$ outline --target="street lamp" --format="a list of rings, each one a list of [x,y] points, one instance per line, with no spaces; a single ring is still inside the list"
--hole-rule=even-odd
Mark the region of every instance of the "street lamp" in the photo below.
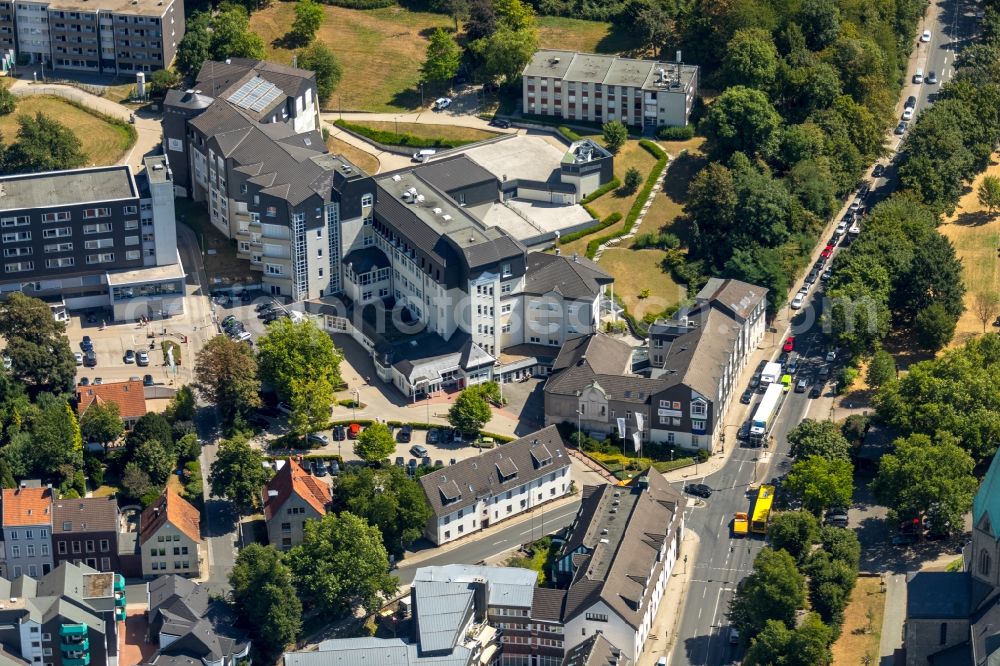
[[[354,420],[357,420],[356,412],[358,406],[360,402],[360,392],[359,388],[353,389],[353,394],[355,398],[353,402],[353,414]]]
[[[576,443],[578,448],[582,450],[581,437],[581,425],[582,411],[578,409],[576,411],[578,425],[577,432],[577,439]]]

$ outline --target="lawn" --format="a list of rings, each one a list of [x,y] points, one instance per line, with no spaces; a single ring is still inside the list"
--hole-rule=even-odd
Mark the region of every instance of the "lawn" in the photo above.
[[[640,320],[648,313],[659,313],[669,306],[678,303],[686,294],[686,290],[675,283],[668,274],[663,271],[660,266],[666,252],[656,249],[646,249],[638,250],[610,247],[604,251],[599,263],[602,268],[615,278],[614,291],[623,301],[629,312]],[[649,289],[649,297],[639,298],[640,292],[645,289]]]
[[[832,647],[833,665],[853,666],[866,663],[864,657],[869,656],[871,664],[879,663],[879,643],[885,603],[885,596],[879,577],[859,577],[852,593],[850,602],[845,611],[845,620],[841,634]]]
[[[430,140],[438,139],[450,141],[460,141],[470,143],[492,138],[499,135],[497,133],[475,128],[447,125],[442,125],[388,121],[356,121],[350,121],[354,124],[385,132],[392,132],[398,134],[407,134]]]
[[[326,18],[316,37],[336,53],[343,68],[343,79],[333,96],[323,108],[359,111],[392,112],[417,109],[421,104],[420,69],[431,32],[438,27],[453,28],[453,22],[448,15],[412,11],[399,7],[365,10],[354,10],[324,4]],[[611,24],[571,19],[539,17],[539,46],[546,47],[615,52],[630,46],[631,38],[613,30]],[[268,50],[267,59],[287,64],[291,62],[293,51],[283,46],[281,40],[294,20],[294,3],[278,2],[251,15],[251,29],[263,38]],[[425,90],[424,102],[429,103],[439,91]]]
[[[375,174],[379,172],[380,164],[378,158],[373,155],[331,135],[327,137],[325,141],[327,149],[333,153],[341,155],[369,174]]]
[[[626,456],[620,453],[603,453],[595,451],[590,451],[585,454],[607,467],[620,481],[632,477],[636,471],[643,470],[652,467],[662,473],[694,464],[694,458],[688,456],[676,457],[672,460],[657,461],[647,457],[637,458],[633,456]]]
[[[88,157],[87,166],[103,166],[116,164],[123,156],[133,143],[124,126],[116,126],[58,97],[41,95],[20,98],[15,113],[0,117],[0,133],[8,143],[15,140],[18,128],[17,117],[22,114],[34,116],[38,111],[59,121],[71,129],[81,141],[83,151]]]
[[[967,310],[959,320],[952,345],[963,344],[970,336],[982,334],[982,323],[975,315],[973,308],[975,294],[986,291],[1000,291],[1000,274],[998,270],[997,249],[1000,245],[1000,216],[990,217],[978,201],[977,188],[985,175],[1000,176],[1000,165],[994,160],[986,171],[976,177],[967,193],[962,196],[954,213],[938,230],[951,240],[963,265],[964,282],[967,290],[965,300]]]

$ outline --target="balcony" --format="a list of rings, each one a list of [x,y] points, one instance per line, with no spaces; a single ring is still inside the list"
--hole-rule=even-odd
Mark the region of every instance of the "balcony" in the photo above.
[[[116,609],[115,613],[115,617],[116,621],[126,621],[126,611],[124,607]]]
[[[125,592],[125,581],[124,577],[120,574],[115,573],[114,576],[114,585],[113,589],[117,592]]]
[[[89,628],[84,624],[64,624],[60,626],[59,635],[63,637],[86,637]]]
[[[85,637],[82,641],[73,643],[62,642],[60,645],[61,652],[67,656],[79,656],[87,654],[89,651],[89,639]]]
[[[63,657],[62,662],[63,666],[89,666],[90,662],[90,656],[88,652],[79,657]]]

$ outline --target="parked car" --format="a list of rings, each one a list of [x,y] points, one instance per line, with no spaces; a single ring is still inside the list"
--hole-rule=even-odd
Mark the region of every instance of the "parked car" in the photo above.
[[[926,83],[931,84],[938,84],[938,78],[935,70],[930,70],[926,79]]]
[[[805,297],[805,293],[800,291],[793,298],[790,304],[791,309],[796,310],[801,309],[803,305]]]
[[[229,315],[221,320],[220,325],[224,328],[233,323],[237,321],[237,318],[233,315]]]
[[[832,269],[827,269],[821,274],[820,278],[822,282],[827,282],[832,276]]]
[[[93,344],[91,339],[89,335],[84,335],[80,344],[81,348],[84,352],[93,350]]]
[[[398,431],[396,435],[396,440],[400,443],[410,443],[412,436],[412,427],[409,425],[403,425]]]
[[[322,477],[327,475],[327,469],[325,464],[321,461],[314,461],[312,465],[312,473],[318,477]]]
[[[821,253],[821,257],[825,260],[830,258],[836,246],[832,244],[828,244]]]
[[[82,352],[76,352],[74,353],[75,361],[77,366],[82,366],[84,361],[84,357]]]
[[[434,104],[434,108],[439,111],[448,108],[452,104],[452,100],[447,97],[442,97],[435,100]]]
[[[885,167],[881,164],[876,164],[873,169],[872,174],[873,177],[878,178],[883,176],[885,172]]]
[[[432,428],[427,431],[426,440],[427,444],[434,444],[438,443],[439,439],[439,430],[435,428]]]
[[[427,456],[428,450],[424,446],[419,444],[415,444],[408,450],[411,454],[418,458],[422,458]]]
[[[416,469],[418,465],[418,461],[412,457],[408,462],[407,468],[407,473],[412,476],[414,476],[416,472]]]
[[[832,349],[827,352],[825,359],[828,364],[829,363],[836,361],[838,352],[837,349]]]
[[[751,401],[754,394],[753,389],[747,388],[742,394],[739,401],[743,404],[749,404]]]
[[[405,461],[404,457],[398,455],[395,459],[395,465],[401,467],[405,466]]]
[[[705,498],[709,498],[713,492],[712,488],[705,484],[699,483],[695,483],[693,484],[688,484],[684,486],[684,492],[697,496]]]
[[[340,472],[340,466],[339,461],[333,460],[329,462],[329,468],[331,476],[339,476]]]
[[[792,351],[794,348],[795,339],[793,335],[786,338],[786,339],[783,345],[782,350],[787,353]]]
[[[931,38],[931,32],[929,29],[925,29],[922,34],[920,38],[920,42],[926,43],[930,42]]]
[[[914,113],[914,107],[907,107],[903,109],[902,117],[901,115],[902,120],[907,121],[912,120]]]
[[[83,386],[89,386],[90,384],[90,379],[87,377],[82,377],[79,381],[78,385]]]
[[[814,269],[809,272],[805,279],[805,283],[809,285],[814,284],[817,280],[819,276],[819,271]]]
[[[344,441],[346,438],[346,433],[345,429],[343,425],[335,425],[332,430],[333,441]]]
[[[829,378],[830,370],[829,366],[823,365],[819,370],[818,375],[818,379],[825,382]]]
[[[737,432],[737,440],[744,441],[749,439],[751,425],[751,421],[747,419],[740,427]]]
[[[809,398],[816,399],[820,397],[822,392],[822,384],[816,383],[812,387],[809,393]]]
[[[268,301],[257,304],[255,307],[255,312],[261,313],[269,311],[275,308],[276,304],[272,301]]]
[[[330,441],[327,435],[323,433],[309,433],[306,438],[308,443],[312,444],[316,444],[320,446],[326,445]]]
[[[97,363],[97,359],[96,354],[92,349],[85,351],[85,356],[84,365],[87,367],[96,367]]]
[[[808,386],[808,381],[806,377],[802,377],[797,380],[794,391],[797,393],[804,393]]]
[[[104,380],[100,377],[96,377],[93,381],[94,386],[95,385],[102,385]]]
[[[906,131],[908,127],[908,123],[905,121],[900,121],[894,130],[894,135],[903,135]]]
[[[425,467],[429,468],[432,466],[432,462],[430,457],[428,456],[424,456],[421,460],[421,465]]]
[[[495,118],[491,120],[490,125],[500,128],[504,129],[508,129],[512,126],[509,120]]]
[[[753,375],[749,383],[749,389],[753,390],[757,389],[760,383],[761,373],[760,371],[756,371]]]
[[[143,386],[152,386],[155,384],[153,376],[149,374],[143,375]]]
[[[844,235],[849,227],[848,219],[842,219],[839,223],[834,232],[839,236]]]
[[[136,356],[136,364],[141,367],[145,367],[149,365],[149,357],[148,352],[144,350],[140,350]]]
[[[357,439],[358,436],[362,429],[360,424],[356,423],[351,423],[347,429],[347,435],[348,439],[353,440]]]
[[[797,354],[793,353],[789,355],[789,360],[785,367],[788,373],[792,375],[796,374],[799,368],[800,358]]]

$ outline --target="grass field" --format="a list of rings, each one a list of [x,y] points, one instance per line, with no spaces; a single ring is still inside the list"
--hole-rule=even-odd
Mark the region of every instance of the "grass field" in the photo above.
[[[16,111],[12,114],[0,117],[0,132],[6,142],[14,142],[18,128],[17,116],[24,114],[33,116],[39,111],[57,120],[71,129],[81,141],[83,150],[88,157],[87,165],[102,166],[116,164],[133,144],[125,128],[111,124],[84,110],[54,96],[31,96],[19,99]]]
[[[346,158],[369,174],[377,174],[380,168],[380,163],[377,157],[333,136],[328,136],[325,141],[328,150],[333,153],[342,155]]]
[[[958,323],[952,345],[960,345],[971,337],[982,333],[982,323],[974,314],[972,306],[976,294],[985,291],[1000,291],[1000,272],[998,268],[997,249],[1000,245],[1000,216],[995,215],[991,218],[979,203],[976,191],[982,179],[987,175],[1000,176],[1000,165],[995,160],[986,171],[978,176],[971,184],[971,189],[961,198],[954,214],[938,230],[951,240],[963,265],[964,280],[967,291],[965,299],[967,308]]]
[[[659,313],[669,306],[677,303],[687,292],[679,286],[661,269],[660,265],[666,253],[657,249],[646,249],[638,250],[611,247],[605,250],[599,262],[601,267],[615,278],[614,293],[620,297],[631,314],[640,319],[648,313]],[[638,297],[642,289],[650,289],[649,297],[644,299]]]
[[[870,663],[877,664],[879,659],[879,643],[885,603],[885,594],[881,588],[881,579],[877,577],[859,577],[852,593],[850,602],[845,611],[845,620],[841,635],[832,645],[833,665],[854,666],[865,663],[864,659],[866,655],[870,657]]]
[[[411,135],[427,139],[436,139],[462,141],[470,143],[496,137],[498,133],[474,128],[449,125],[441,125],[387,121],[350,121],[354,124],[377,130]]]
[[[431,32],[438,27],[453,28],[453,21],[447,15],[412,11],[399,7],[358,11],[324,4],[326,18],[316,37],[336,52],[343,70],[343,78],[332,98],[326,101],[324,108],[360,111],[391,112],[419,108],[421,99],[419,87],[420,69]],[[612,30],[611,24],[561,18],[540,17],[538,21],[540,46],[606,52],[615,52],[629,47],[631,37]],[[294,21],[294,2],[278,2],[251,15],[251,28],[264,39],[268,52],[267,59],[289,64],[294,51],[284,47],[280,41]],[[428,104],[439,91],[426,90],[424,99]]]

